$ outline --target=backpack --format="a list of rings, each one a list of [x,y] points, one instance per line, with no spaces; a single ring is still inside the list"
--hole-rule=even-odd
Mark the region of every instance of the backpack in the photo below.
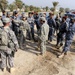
[[[8,44],[8,36],[6,32],[3,27],[0,27],[0,46],[7,46]]]

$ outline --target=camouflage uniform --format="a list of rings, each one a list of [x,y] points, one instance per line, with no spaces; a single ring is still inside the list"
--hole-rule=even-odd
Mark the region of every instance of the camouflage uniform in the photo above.
[[[31,39],[35,40],[34,33],[34,20],[33,15],[32,17],[28,17],[27,22],[28,20],[29,26],[30,24],[31,32],[29,33],[29,37],[30,41]]]
[[[67,53],[70,49],[73,39],[75,32],[75,18],[71,19],[73,20],[73,23],[70,25],[69,26],[67,32],[66,30],[66,35],[65,44],[62,52],[61,55],[57,56],[60,58],[65,57],[63,56],[68,54]]]
[[[40,47],[41,51],[41,52],[43,55],[46,51],[46,42],[48,39],[49,27],[47,23],[45,22],[41,27],[40,33],[39,36],[39,43],[38,47]],[[43,17],[42,16],[42,18],[43,18]]]
[[[17,17],[13,16],[12,19],[13,17],[12,24],[12,28],[15,33],[15,34],[18,40],[19,36],[18,38],[19,34],[19,25],[20,17],[18,15]]]
[[[0,27],[4,26],[3,25],[2,21],[0,19]]]
[[[26,34],[28,30],[30,33],[31,29],[30,26],[27,21],[21,21],[20,26],[20,37],[21,35],[20,40],[20,44],[21,48],[26,47],[24,46],[26,41],[26,35],[28,34]]]
[[[69,26],[68,31],[66,33],[66,39],[64,47],[63,52],[65,52],[69,51],[72,43],[75,32],[75,23],[73,23],[73,24]]]
[[[64,36],[67,30],[68,30],[68,26],[69,26],[67,22],[66,24],[66,21],[62,23],[61,24],[59,28],[59,33],[57,35],[57,42],[56,46],[60,46],[59,47],[63,45]]]
[[[13,54],[19,47],[16,37],[14,33],[10,28],[9,26],[6,27],[4,27],[4,30],[7,34],[5,38],[6,41],[7,39],[7,46],[1,46],[3,47],[0,46],[1,53],[1,57],[2,61],[1,68],[5,68],[8,64],[11,69],[14,65],[13,64]],[[7,22],[5,21],[9,19],[7,18],[5,18],[4,21]],[[8,63],[7,65],[7,61],[8,59]]]
[[[48,20],[49,30],[48,41],[49,39],[52,43],[54,33],[56,26],[55,20],[53,18],[49,18]]]

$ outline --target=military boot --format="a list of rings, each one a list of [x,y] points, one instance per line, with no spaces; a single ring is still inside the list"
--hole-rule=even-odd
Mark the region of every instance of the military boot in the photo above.
[[[6,71],[6,68],[4,68],[0,69],[4,72]]]

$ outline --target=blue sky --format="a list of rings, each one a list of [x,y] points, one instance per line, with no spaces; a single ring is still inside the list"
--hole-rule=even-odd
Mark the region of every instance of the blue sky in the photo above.
[[[52,2],[54,1],[58,1],[59,3],[58,7],[62,7],[67,8],[67,7],[71,9],[75,9],[75,0],[22,0],[25,4],[37,6],[42,7],[40,6],[44,7],[47,6],[52,7]],[[15,0],[8,0],[9,3],[11,3]]]

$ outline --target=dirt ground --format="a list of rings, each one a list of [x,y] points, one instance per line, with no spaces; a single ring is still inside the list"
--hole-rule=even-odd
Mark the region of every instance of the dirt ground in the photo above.
[[[41,56],[42,55],[38,56],[35,54],[40,52],[35,50],[35,49],[37,45],[37,43],[35,43],[32,41],[27,41],[26,49],[24,50],[18,50],[18,52],[17,52],[14,60],[15,66],[15,71],[12,73],[11,74],[7,71],[3,72],[0,70],[0,75],[75,75],[75,43],[73,42],[71,49],[71,50],[68,55],[61,59],[57,58],[57,54],[59,54],[61,50],[57,50],[55,47],[56,39],[54,39],[54,40],[52,43],[48,43],[47,46],[47,52],[45,57]]]

